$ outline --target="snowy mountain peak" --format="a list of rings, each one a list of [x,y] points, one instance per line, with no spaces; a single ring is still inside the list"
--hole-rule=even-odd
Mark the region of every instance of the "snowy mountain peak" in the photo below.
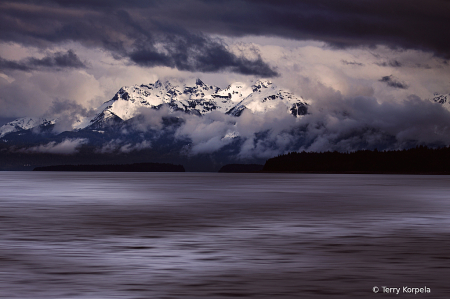
[[[286,111],[297,117],[306,114],[308,104],[301,98],[287,91],[279,89],[275,86],[271,84],[267,84],[266,87],[262,86],[262,88],[256,90],[243,100],[231,110],[228,113],[234,116],[240,116],[244,110],[248,109],[253,113],[262,114],[275,109],[281,105],[286,106]]]
[[[163,86],[162,82],[159,80],[158,80],[153,84],[149,84],[149,85],[154,87],[155,88],[159,88]]]
[[[41,125],[46,126],[54,124],[57,120],[53,119],[42,118],[32,117],[22,117],[24,118],[19,118],[4,125],[0,127],[0,138],[10,133],[16,132],[24,130],[28,130]]]
[[[252,86],[252,88],[254,92],[262,89],[263,88],[269,88],[269,86],[273,84],[272,83],[270,80],[257,80]]]
[[[224,97],[228,97],[231,101],[231,102],[236,104],[238,103],[248,96],[253,92],[252,88],[247,85],[247,84],[240,82],[236,82],[229,85],[225,89],[217,91],[217,96]]]
[[[206,84],[198,78],[196,80],[196,85],[202,86],[206,86]]]

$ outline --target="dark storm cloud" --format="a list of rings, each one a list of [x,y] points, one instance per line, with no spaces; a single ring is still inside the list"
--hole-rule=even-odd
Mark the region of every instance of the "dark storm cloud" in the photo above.
[[[45,47],[64,41],[77,41],[89,46],[101,47],[109,50],[117,57],[129,57],[133,62],[147,66],[162,65],[192,71],[209,71],[214,72],[226,70],[246,74],[272,76],[277,73],[261,59],[251,60],[237,56],[229,52],[224,44],[208,36],[214,34],[240,37],[245,35],[278,36],[302,40],[314,40],[323,41],[335,47],[373,46],[381,43],[393,47],[422,49],[434,51],[438,55],[450,57],[450,40],[446,38],[446,32],[450,25],[448,14],[450,10],[450,2],[439,0],[424,1],[420,0],[376,0],[358,1],[354,0],[254,1],[233,0],[227,1],[177,1],[173,0],[161,1],[64,1],[60,0],[32,1],[4,1],[0,6],[0,39]]]
[[[166,54],[160,52],[152,46],[148,47],[149,43],[140,46],[135,50],[129,54],[130,59],[137,64],[147,66],[167,66],[181,70],[191,71],[214,72],[225,70],[247,75],[257,74],[264,77],[273,77],[279,75],[273,70],[259,57],[255,60],[249,60],[245,58],[237,56],[229,52],[223,44],[216,40],[211,39],[199,34],[195,35],[184,31],[184,35],[179,35],[164,39],[165,49]]]
[[[42,47],[50,47],[55,43],[59,43],[67,41],[77,41],[87,46],[99,47],[111,51],[115,58],[128,58],[133,62],[142,66],[166,66],[182,70],[210,72],[230,71],[248,75],[256,75],[266,77],[273,77],[279,74],[259,57],[253,60],[237,56],[229,51],[226,46],[221,40],[208,37],[198,30],[190,31],[157,13],[161,5],[154,6],[149,2],[140,2],[136,1],[130,4],[122,2],[69,2],[63,1],[59,3],[50,1],[38,5],[31,1],[21,3],[17,2],[5,2],[2,6],[0,25],[2,29],[0,37],[3,41],[12,41]],[[24,65],[10,64],[11,68],[24,69]],[[139,7],[139,11],[133,11],[135,7]]]
[[[450,2],[439,0],[424,1],[420,0],[368,0],[364,1],[354,0],[331,0],[271,1],[267,0],[259,1],[233,1],[233,3],[246,5],[238,5],[239,9],[246,8],[246,13],[252,16],[247,23],[250,33],[266,35],[277,35],[300,39],[310,39],[324,41],[336,47],[363,46],[371,46],[382,44],[395,47],[431,50],[442,56],[450,57],[450,41],[445,38],[447,29],[450,25],[448,14],[450,10]],[[236,24],[229,28],[242,28]],[[227,5],[233,5],[229,1]]]
[[[46,56],[40,59],[31,57],[17,61],[7,60],[0,57],[0,68],[4,70],[12,70],[31,71],[44,68],[58,69],[71,68],[85,68],[86,66],[72,50],[68,50],[67,52],[57,52]]]
[[[385,76],[383,77],[378,81],[386,83],[389,86],[395,88],[403,89],[407,89],[408,87],[409,86],[405,83],[400,81],[391,75],[389,76]]]

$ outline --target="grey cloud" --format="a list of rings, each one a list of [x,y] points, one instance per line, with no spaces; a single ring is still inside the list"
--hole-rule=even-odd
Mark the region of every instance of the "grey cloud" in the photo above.
[[[386,62],[376,63],[376,65],[384,67],[401,67],[402,65],[403,64],[396,60],[392,60],[388,62]]]
[[[140,108],[138,111],[138,116],[131,120],[132,129],[141,132],[146,132],[152,130],[156,134],[164,134],[164,119],[173,118],[177,118],[182,119],[185,114],[184,112],[171,112],[167,105],[164,105],[158,109],[148,108]]]
[[[264,159],[292,151],[326,151],[330,150],[345,151],[353,151],[361,149],[402,149],[417,145],[443,146],[450,142],[450,113],[437,103],[411,96],[401,102],[397,103],[379,101],[373,97],[357,97],[345,98],[338,95],[331,97],[325,97],[309,105],[310,114],[297,118],[287,113],[287,107],[280,105],[264,114],[255,114],[245,110],[240,117],[233,117],[216,111],[201,117],[180,112],[171,113],[166,106],[158,110],[149,108],[142,108],[140,117],[127,128],[128,132],[123,132],[124,136],[106,143],[98,151],[102,153],[127,153],[153,147],[150,139],[158,138],[155,134],[166,134],[169,130],[175,139],[187,141],[191,144],[185,149],[187,155],[208,154],[236,146],[233,156],[235,160]],[[78,149],[77,142],[72,140],[61,144],[52,143],[33,148],[32,151],[63,153],[63,149]],[[138,133],[151,133],[152,137],[146,141],[143,134],[138,141],[130,141],[127,136],[134,130]],[[163,123],[166,117],[178,118],[177,125],[168,129]]]
[[[32,69],[24,63],[22,63],[14,61],[4,59],[0,57],[0,68],[3,70],[14,70],[29,71]]]
[[[151,142],[147,140],[142,140],[144,141],[140,142],[134,144],[128,143],[120,147],[120,151],[124,153],[128,153],[134,151],[138,151],[151,148]]]
[[[48,55],[43,58],[38,58],[30,57],[17,61],[7,60],[0,57],[0,68],[4,70],[10,70],[31,71],[45,69],[54,69],[59,70],[69,68],[85,68],[86,66],[72,50],[68,50],[67,52],[58,52]]]
[[[361,66],[365,66],[363,65],[365,64],[354,61],[341,60],[342,63],[346,65],[350,65]]]
[[[52,115],[57,115],[66,112],[74,113],[79,114],[82,116],[91,116],[94,111],[93,110],[89,110],[85,108],[79,104],[73,101],[68,100],[56,99],[55,99],[49,109],[47,113],[47,114]]]
[[[88,142],[88,139],[80,138],[74,139],[66,139],[59,143],[53,142],[48,143],[43,145],[36,146],[21,150],[28,153],[47,153],[56,154],[69,155],[78,152],[80,146]]]
[[[102,148],[97,150],[100,153],[110,153],[117,152],[120,147],[120,145],[122,142],[122,140],[112,140],[108,142],[104,144],[103,144]]]
[[[430,65],[426,64],[421,64],[419,63],[415,65],[417,68],[429,69],[433,69],[432,68]]]
[[[95,109],[87,109],[81,105],[73,101],[67,100],[55,99],[52,104],[48,110],[44,115],[48,118],[57,117],[58,121],[54,124],[53,131],[55,133],[60,133],[65,131],[69,131],[73,129],[73,124],[75,124],[83,118],[86,117],[90,117],[95,115]]]
[[[152,147],[151,141],[147,140],[143,140],[140,142],[133,143],[127,142],[119,138],[120,139],[114,139],[110,141],[105,143],[101,148],[96,151],[99,153],[129,153],[133,151],[140,151],[146,149],[148,149]]]
[[[450,40],[445,38],[450,21],[447,16],[450,9],[449,1],[433,0],[428,1],[416,0],[372,0],[366,1],[348,0],[336,1],[332,0],[272,1],[231,0],[227,1],[203,1],[199,0],[181,1],[170,0],[159,1],[68,1],[4,1],[0,11],[0,40],[48,47],[55,43],[77,41],[89,46],[107,49],[117,57],[125,57],[136,63],[149,66],[162,65],[187,70],[210,71],[227,71],[264,76],[276,75],[276,71],[260,58],[254,61],[231,54],[224,45],[209,36],[213,34],[239,37],[248,35],[285,37],[290,39],[323,41],[334,47],[349,47],[372,46],[380,44],[395,48],[430,50],[443,57],[450,57]]]
[[[400,81],[393,76],[392,75],[388,76],[385,76],[383,77],[378,81],[386,83],[389,86],[395,88],[403,89],[407,89],[408,87],[409,86],[405,83]]]
[[[279,75],[268,64],[260,59],[252,60],[232,54],[219,39],[206,36],[198,30],[191,30],[187,27],[177,24],[157,12],[162,7],[167,6],[160,3],[154,7],[150,2],[133,2],[143,10],[133,11],[134,6],[119,2],[107,3],[97,2],[92,5],[83,2],[77,5],[73,2],[60,2],[56,5],[50,1],[45,4],[33,1],[21,3],[17,2],[5,2],[0,13],[0,26],[7,29],[0,32],[0,39],[4,41],[13,41],[23,44],[29,44],[42,47],[50,47],[54,44],[69,41],[77,41],[86,46],[103,48],[111,52],[116,59],[129,58],[131,62],[144,66],[166,66],[180,70],[210,72],[230,71],[247,75],[256,75],[264,77],[271,77]],[[18,26],[16,22],[21,22],[24,26]]]
[[[192,155],[217,152],[232,145],[238,147],[234,156],[235,160],[264,159],[292,151],[334,151],[353,151],[363,149],[395,150],[407,148],[418,145],[443,146],[450,142],[450,112],[438,104],[412,96],[399,103],[379,102],[375,97],[357,97],[347,98],[336,96],[337,97],[322,99],[310,105],[311,113],[300,118],[295,118],[286,112],[286,107],[281,106],[263,115],[254,114],[246,110],[238,118],[218,113],[213,113],[200,117],[194,115],[176,114],[183,122],[177,129],[174,136],[178,139],[189,140],[188,154]],[[161,118],[167,116],[167,111],[154,110],[147,115],[154,128],[159,128]],[[115,143],[107,148],[117,150],[124,145]]]
[[[360,1],[356,0],[330,0],[316,1],[312,0],[290,1],[252,0],[244,1],[240,0],[222,1],[215,1],[176,1],[152,2],[159,4],[152,8],[151,17],[160,14],[168,23],[177,24],[185,28],[216,34],[221,34],[231,36],[243,36],[247,35],[278,36],[302,40],[316,40],[323,41],[335,47],[347,47],[370,46],[382,44],[392,47],[409,48],[431,50],[442,56],[450,56],[450,41],[444,38],[447,30],[450,26],[450,21],[447,16],[450,9],[449,1],[433,0],[425,2],[421,0],[399,0],[395,1],[381,0]]]
[[[230,139],[223,138],[228,132],[232,132],[236,130],[234,117],[218,112],[212,112],[202,117],[198,117],[194,115],[180,115],[184,120],[183,124],[179,127],[175,133],[175,137],[179,139],[190,139],[192,143],[190,151],[191,154],[206,153],[214,152],[218,150],[233,141]]]
[[[326,103],[322,103],[314,107],[313,112],[301,120],[308,128],[302,133],[305,140],[300,150],[315,151],[325,151],[329,150],[350,151],[361,149],[402,149],[417,145],[444,146],[450,142],[450,113],[441,106],[426,100],[422,100],[414,95],[399,103],[379,103],[376,98],[368,97],[358,97],[347,99],[341,99]],[[324,105],[328,105],[328,109],[321,109]]]
[[[152,67],[155,66],[167,66],[181,70],[190,71],[212,72],[227,71],[248,75],[256,74],[263,77],[275,77],[279,74],[271,68],[259,57],[255,60],[250,60],[246,58],[237,56],[227,50],[225,45],[218,40],[211,39],[201,34],[193,34],[181,31],[175,36],[167,36],[162,39],[163,49],[156,49],[152,42],[140,43],[137,48],[128,54],[131,60],[139,65]]]

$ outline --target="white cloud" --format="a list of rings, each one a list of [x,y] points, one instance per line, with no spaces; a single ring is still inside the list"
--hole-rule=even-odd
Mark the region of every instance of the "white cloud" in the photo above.
[[[101,149],[98,150],[99,153],[129,153],[133,151],[138,151],[151,148],[152,145],[150,140],[144,140],[140,142],[134,143],[126,142],[125,140],[119,139],[114,139],[104,144]]]
[[[120,152],[127,153],[131,152],[132,151],[138,151],[151,148],[151,142],[147,140],[142,141],[142,142],[134,144],[128,143],[120,147]]]
[[[24,150],[23,151],[31,153],[40,153],[63,154],[67,154],[65,155],[77,153],[80,146],[88,142],[88,139],[76,138],[78,139],[66,139],[59,143],[53,142],[48,143],[44,145],[35,146]]]

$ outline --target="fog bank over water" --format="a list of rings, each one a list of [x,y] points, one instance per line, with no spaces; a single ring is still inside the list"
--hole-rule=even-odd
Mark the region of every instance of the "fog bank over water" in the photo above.
[[[429,298],[448,298],[450,291],[447,280],[450,270],[446,263],[450,249],[449,176],[280,174],[130,173],[62,173],[0,172],[0,269],[0,296],[10,298],[224,298],[237,297],[260,298],[377,298],[382,295],[371,292],[374,286],[404,287],[429,287],[432,293],[417,295]]]

